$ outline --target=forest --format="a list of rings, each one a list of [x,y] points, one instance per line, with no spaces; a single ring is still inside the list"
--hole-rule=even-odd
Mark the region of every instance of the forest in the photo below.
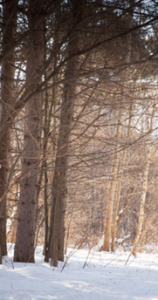
[[[0,0],[0,7],[0,262],[7,253],[7,242],[15,244],[14,253],[14,262],[35,262],[35,247],[41,244],[46,262],[56,267],[59,261],[64,261],[68,245],[78,249],[86,247],[91,249],[102,239],[101,251],[115,252],[117,248],[130,251],[135,256],[147,245],[158,244],[158,204],[157,200],[158,188],[158,80],[157,72],[158,68],[158,1],[136,0],[39,0]]]

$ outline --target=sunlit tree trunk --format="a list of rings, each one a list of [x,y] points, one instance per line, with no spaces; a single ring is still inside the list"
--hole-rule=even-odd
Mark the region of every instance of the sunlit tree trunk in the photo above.
[[[7,176],[9,165],[9,159],[10,137],[10,129],[6,126],[5,134],[0,142],[0,196],[2,201],[0,203],[0,240],[1,254],[4,255],[7,253],[6,246],[6,204]],[[0,124],[4,124],[7,117],[11,115],[12,111],[11,108],[13,105],[12,100],[13,102],[13,94],[14,72],[14,51],[12,51],[3,62],[1,68],[1,89],[0,112]],[[9,47],[12,47],[14,36],[16,24],[16,20],[17,0],[11,1],[5,1],[3,8],[3,21],[5,25],[3,32],[2,51],[4,53],[8,51]]]
[[[123,119],[122,116],[122,109],[120,106],[119,118],[117,128],[115,151],[115,155],[113,163],[111,180],[110,182],[109,197],[108,195],[107,206],[106,217],[104,233],[104,240],[102,249],[105,251],[110,251],[110,250],[114,251],[115,243],[114,241],[116,233],[116,229],[117,215],[119,203],[119,197],[121,190],[121,178],[119,181],[118,175],[118,171],[119,157],[117,141],[119,141],[119,139],[121,132],[121,124]],[[127,38],[126,48],[127,46],[127,53],[125,59],[125,63],[129,64],[131,57],[132,40],[132,36],[129,32],[129,34]],[[128,73],[128,69],[123,71],[121,84],[122,86],[122,99],[124,103],[126,100],[125,91],[125,87],[124,85],[126,81],[126,77]],[[129,28],[132,27],[133,21],[133,12],[134,0],[130,0],[130,7],[129,24]],[[116,205],[115,210],[113,213],[114,204],[115,192],[116,194]],[[123,158],[122,165],[125,158],[125,153],[123,153]],[[112,249],[111,246],[111,237],[113,240],[112,245]],[[114,224],[111,223],[114,221]],[[116,190],[117,187],[117,192]],[[113,215],[114,212],[114,217]],[[112,228],[113,225],[113,230]]]
[[[122,154],[120,166],[119,171],[118,181],[116,195],[116,201],[114,209],[113,223],[112,228],[112,240],[111,249],[114,253],[115,249],[115,242],[117,227],[118,212],[120,200],[121,190],[122,185],[123,171],[126,158],[126,154],[127,150],[126,145],[128,142],[128,138],[129,140],[131,126],[132,112],[132,103],[130,107],[129,118],[129,122],[128,127],[126,140],[125,147]]]
[[[113,161],[112,169],[111,174],[110,186],[108,198],[107,203],[106,215],[106,219],[104,233],[104,241],[102,249],[104,251],[110,251],[111,245],[111,232],[112,222],[113,208],[114,200],[116,189],[117,182],[118,168],[119,155],[118,150],[118,144],[119,138],[121,131],[121,122],[122,118],[121,114],[121,110],[120,110],[118,122],[116,135],[115,153]]]
[[[146,157],[144,160],[144,164],[145,164],[142,176],[142,193],[140,201],[139,215],[137,227],[136,234],[133,244],[132,254],[135,256],[136,256],[137,250],[137,246],[141,237],[143,227],[145,212],[145,206],[146,196],[148,185],[148,179],[149,171],[151,160],[152,141],[152,138],[153,122],[156,109],[154,105],[152,112],[152,116],[151,114],[149,133],[150,131],[150,142],[151,144],[145,146],[145,151]]]
[[[22,155],[22,168],[20,184],[20,195],[18,209],[18,221],[16,239],[14,258],[14,261],[30,262],[34,262],[34,248],[35,228],[37,204],[38,178],[40,158],[40,142],[41,108],[41,95],[38,94],[33,96],[26,106],[25,113],[24,145],[24,149]],[[38,22],[38,18],[41,17],[44,1],[31,0],[29,3],[28,19],[29,23],[30,33],[28,40],[27,66],[26,77],[26,84],[28,89],[35,90],[41,81],[39,77],[40,70],[43,60],[43,32],[44,22]]]

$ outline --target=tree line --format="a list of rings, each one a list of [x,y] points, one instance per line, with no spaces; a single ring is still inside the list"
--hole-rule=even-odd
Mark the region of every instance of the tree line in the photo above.
[[[135,256],[139,248],[150,242],[155,241],[155,231],[157,224],[155,212],[157,208],[156,196],[157,160],[157,14],[157,1],[150,2],[133,0],[123,1],[86,0],[44,1],[6,0],[0,2],[0,24],[1,28],[0,43],[1,82],[0,87],[0,246],[2,256],[7,254],[6,243],[10,234],[14,236],[12,240],[15,244],[14,261],[27,262],[34,262],[34,250],[40,235],[46,262],[51,261],[51,265],[57,266],[59,260],[63,261],[68,243],[82,245],[85,240],[90,247],[104,234],[104,238],[101,250],[108,251],[115,251],[117,238],[128,239],[132,246],[132,252]],[[151,232],[153,237],[150,241]]]

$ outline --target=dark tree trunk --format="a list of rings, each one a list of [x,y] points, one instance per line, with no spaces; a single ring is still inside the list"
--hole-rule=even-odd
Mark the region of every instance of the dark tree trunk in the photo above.
[[[1,254],[5,256],[7,252],[6,245],[6,205],[7,183],[7,176],[9,164],[9,159],[10,137],[9,126],[5,126],[5,133],[0,141],[0,199],[1,197],[0,206],[0,238]],[[1,89],[0,112],[0,126],[5,123],[6,118],[11,115],[12,111],[11,108],[13,104],[13,93],[14,71],[13,63],[14,59],[14,52],[13,50],[3,62],[1,69]],[[4,4],[3,17],[3,21],[5,25],[3,33],[2,50],[4,53],[8,51],[8,48],[12,46],[15,30],[16,22],[16,18],[17,0],[8,1]]]
[[[34,244],[36,224],[37,199],[40,156],[40,147],[41,103],[41,95],[34,95],[26,106],[25,112],[26,124],[25,122],[24,141],[24,147],[22,161],[22,171],[20,185],[20,195],[18,209],[18,222],[14,257],[14,261],[29,262],[34,262]],[[37,22],[43,11],[43,7],[44,1],[31,0],[29,3],[29,12],[28,16],[30,32],[28,40],[27,69],[26,76],[26,84],[28,89],[35,90],[41,81],[38,74],[43,61],[43,34],[44,22]]]
[[[64,240],[65,232],[64,223],[66,204],[66,197],[67,191],[66,176],[68,164],[69,146],[69,139],[71,131],[72,122],[73,114],[73,106],[75,95],[76,71],[78,67],[78,63],[76,57],[72,57],[68,62],[66,67],[65,74],[65,82],[64,86],[62,103],[60,121],[60,125],[58,139],[56,158],[55,165],[54,176],[52,186],[52,194],[51,217],[50,231],[49,248],[49,252],[51,259],[51,265],[57,266],[58,260],[63,261],[64,259]],[[69,56],[73,56],[73,53],[77,51],[79,35],[77,30],[83,7],[82,5],[84,1],[80,1],[72,0],[72,14],[71,25],[73,29],[70,35],[67,51]]]

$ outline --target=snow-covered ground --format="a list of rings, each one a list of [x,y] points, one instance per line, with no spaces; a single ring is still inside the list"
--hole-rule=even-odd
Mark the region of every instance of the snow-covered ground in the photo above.
[[[158,300],[158,254],[138,254],[137,258],[131,256],[127,264],[125,264],[130,253],[116,252],[115,254],[102,252],[91,251],[89,255],[87,250],[77,250],[69,249],[70,254],[65,265],[59,264],[59,268],[52,268],[48,264],[43,262],[42,252],[42,248],[38,247],[36,250],[36,264],[13,263],[12,259],[13,253],[13,248],[9,248],[8,257],[4,258],[3,263],[0,267],[0,300],[53,300],[57,299],[64,300],[130,300]]]

